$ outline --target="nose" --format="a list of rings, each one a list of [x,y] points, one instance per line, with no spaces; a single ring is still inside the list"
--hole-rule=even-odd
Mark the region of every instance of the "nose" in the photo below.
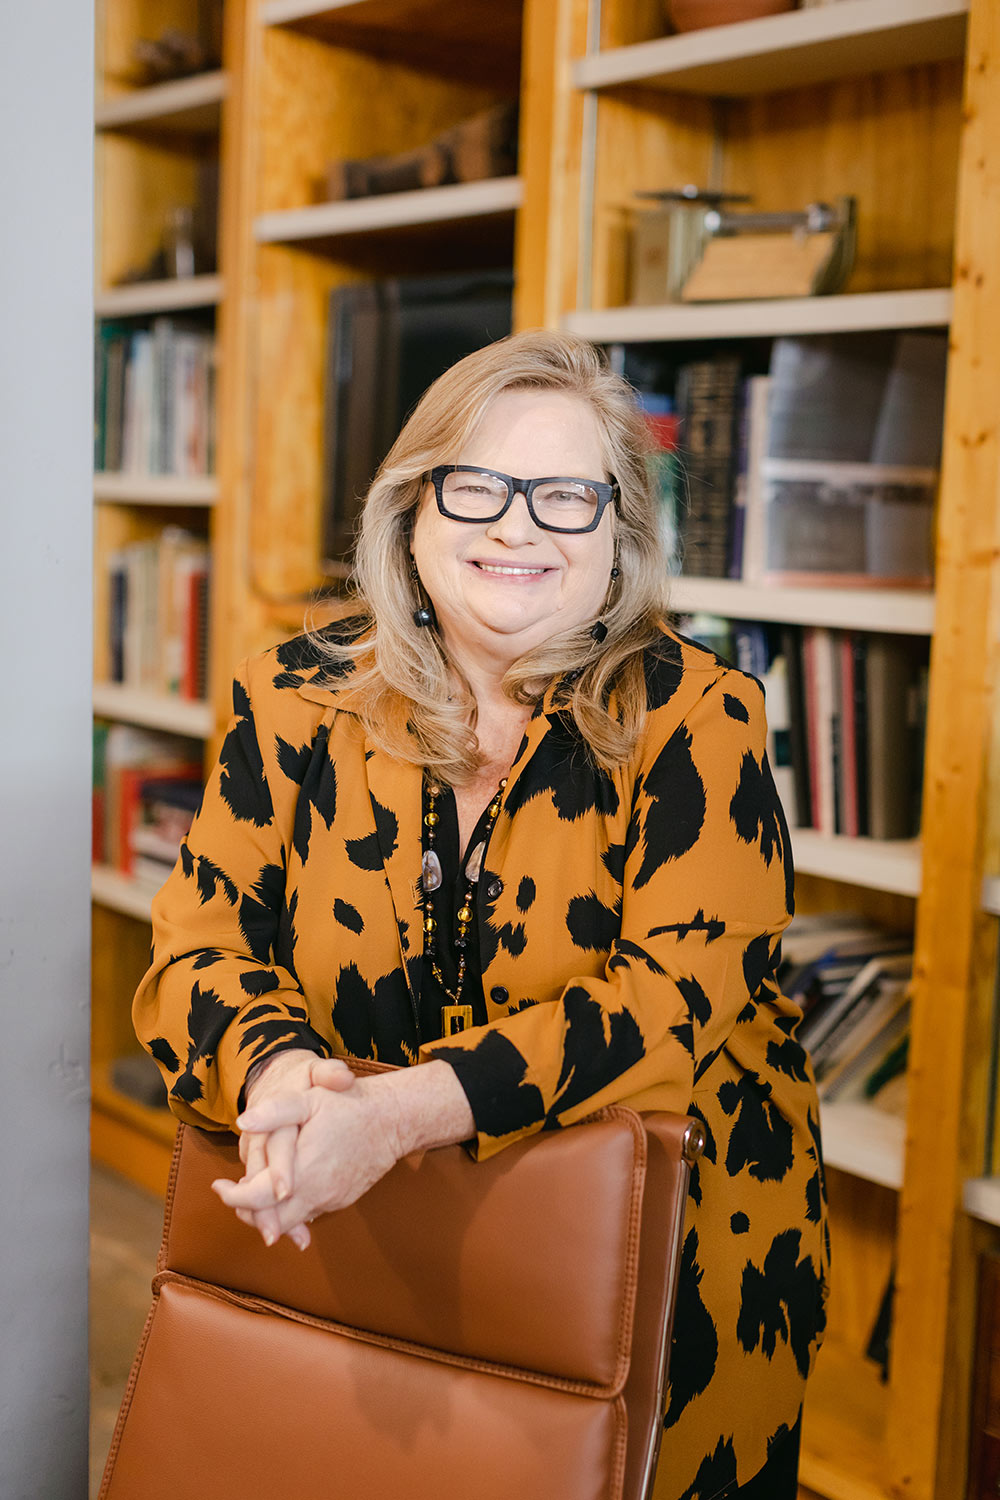
[[[510,547],[536,543],[541,539],[541,530],[535,522],[528,507],[526,496],[520,490],[515,492],[509,507],[500,518],[489,525],[486,532],[487,536],[500,540]]]

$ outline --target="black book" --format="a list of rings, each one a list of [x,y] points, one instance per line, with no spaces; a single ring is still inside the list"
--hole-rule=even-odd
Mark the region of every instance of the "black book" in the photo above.
[[[811,794],[802,657],[802,628],[792,625],[781,626],[781,651],[785,658],[787,677],[790,754],[794,785],[796,824],[801,827],[809,827],[811,822]]]
[[[689,363],[678,371],[676,398],[681,421],[680,454],[686,503],[680,521],[683,572],[692,577],[726,577],[730,553],[730,533],[738,444],[738,425],[741,389],[739,360],[731,356]]]

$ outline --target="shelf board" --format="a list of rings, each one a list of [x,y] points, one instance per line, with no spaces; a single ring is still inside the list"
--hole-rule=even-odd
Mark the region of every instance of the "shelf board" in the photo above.
[[[953,294],[948,288],[732,302],[617,307],[590,311],[578,310],[564,315],[563,327],[599,343],[675,341],[705,339],[787,336],[916,327],[943,327],[950,324]],[[837,0],[838,7],[854,0]]]
[[[95,124],[98,130],[154,129],[179,134],[207,134],[218,130],[221,116],[221,104],[227,93],[228,81],[225,72],[219,70],[128,92],[102,100],[95,110]]]
[[[123,684],[98,681],[93,688],[93,708],[95,715],[197,739],[205,739],[213,733],[214,718],[211,703],[135,689]]]
[[[930,591],[820,587],[811,588],[752,585],[738,580],[676,577],[670,583],[669,605],[673,610],[686,613],[703,612],[735,619],[769,621],[845,629],[929,636],[933,630],[935,596]]]
[[[95,316],[103,318],[141,316],[170,311],[215,306],[221,301],[223,294],[223,281],[221,276],[212,274],[167,280],[141,282],[101,289],[96,293],[94,306]]]
[[[166,1108],[159,1109],[132,1099],[116,1088],[111,1079],[111,1064],[94,1064],[91,1077],[91,1097],[94,1105],[157,1140],[168,1145],[173,1144],[178,1122]]]
[[[491,78],[495,86],[515,83],[519,67],[521,43],[521,0],[463,0],[458,6],[451,0],[263,0],[259,13],[263,26],[288,26],[331,44],[398,58],[410,65],[448,73],[460,68],[476,80]]]
[[[579,89],[604,89],[633,84],[703,95],[743,96],[808,86],[837,79],[961,57],[964,53],[968,0],[840,0],[835,4],[821,5],[778,15],[709,28],[596,53],[575,62],[572,83]]]
[[[916,897],[921,889],[921,851],[919,841],[890,841],[823,834],[809,828],[791,828],[791,836],[795,868],[798,873],[816,875],[862,887]]]
[[[828,1166],[893,1189],[902,1187],[905,1141],[905,1120],[862,1102],[845,1101],[838,1103],[821,1103],[820,1110],[824,1163]]]
[[[1000,1177],[991,1176],[967,1180],[963,1192],[963,1206],[966,1212],[976,1218],[994,1225],[1000,1226]]]
[[[315,205],[256,216],[254,227],[255,238],[261,243],[291,243],[309,240],[330,239],[424,225],[440,224],[490,216],[512,214],[520,205],[523,193],[522,180],[518,175],[500,178]]]
[[[153,891],[147,886],[108,866],[94,865],[91,872],[91,894],[93,902],[146,922],[150,921]]]
[[[118,472],[99,472],[94,474],[94,497],[96,501],[163,506],[214,506],[218,499],[218,482],[215,476],[188,476],[158,475]]]

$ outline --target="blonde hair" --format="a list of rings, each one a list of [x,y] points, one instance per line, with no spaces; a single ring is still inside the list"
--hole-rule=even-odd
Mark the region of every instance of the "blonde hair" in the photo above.
[[[421,602],[411,572],[410,535],[429,469],[453,460],[494,399],[510,391],[560,391],[586,401],[598,422],[606,466],[621,486],[614,531],[619,571],[600,616],[608,634],[599,645],[591,634],[593,620],[562,631],[513,663],[502,681],[503,692],[519,705],[535,703],[551,680],[564,679],[564,702],[599,765],[606,771],[628,759],[642,728],[646,702],[642,651],[660,638],[668,569],[660,541],[646,460],[649,444],[645,423],[630,386],[606,367],[590,342],[566,333],[532,330],[500,340],[460,360],[429,387],[406,422],[369,489],[362,513],[352,584],[350,613],[359,619],[360,636],[347,642],[328,630],[307,629],[318,654],[342,672],[351,663],[352,710],[357,711],[372,742],[401,760],[422,764],[453,785],[467,780],[482,764],[475,732],[475,702],[435,628],[417,628],[412,615]],[[456,675],[465,689],[455,693]]]

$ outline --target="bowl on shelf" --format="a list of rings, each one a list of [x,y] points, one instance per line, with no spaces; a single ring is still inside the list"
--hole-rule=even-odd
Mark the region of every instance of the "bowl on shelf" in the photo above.
[[[795,0],[667,0],[666,9],[667,17],[676,31],[683,32],[739,22],[785,12],[795,8]]]

